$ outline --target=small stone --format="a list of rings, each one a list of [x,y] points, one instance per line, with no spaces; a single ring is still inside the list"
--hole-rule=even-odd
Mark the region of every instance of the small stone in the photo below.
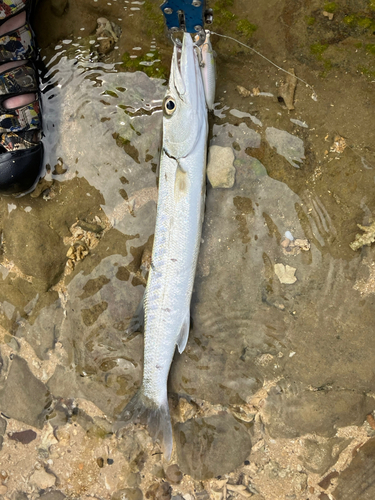
[[[148,489],[145,494],[146,499],[150,500],[154,500],[155,498],[156,492],[159,487],[159,484],[157,483],[153,483]]]
[[[162,483],[161,483],[156,491],[155,496],[155,500],[170,500],[171,498],[171,492],[172,490],[168,482],[164,482]]]
[[[281,242],[280,244],[283,248],[287,248],[289,245],[291,241],[291,240],[285,237]]]
[[[294,97],[297,81],[295,74],[294,68],[289,68],[288,73],[285,78],[285,82],[280,85],[278,93],[278,97],[284,102],[288,110],[294,110]]]
[[[298,280],[295,276],[296,268],[294,268],[288,265],[284,266],[284,264],[280,263],[278,263],[274,265],[274,269],[275,273],[278,277],[280,282],[286,284],[292,284],[294,283]]]
[[[232,148],[214,145],[209,148],[207,171],[207,176],[213,188],[229,188],[233,187],[235,180],[235,176],[236,170],[233,164],[235,157]]]
[[[103,468],[104,466],[104,461],[102,457],[98,457],[96,461],[99,467],[99,468]]]
[[[9,488],[5,485],[0,485],[0,495],[5,495],[7,493],[8,489]]]
[[[30,483],[34,484],[37,488],[44,489],[50,488],[51,487],[55,485],[56,480],[55,476],[52,475],[48,473],[43,469],[42,469],[35,471],[30,478]]]
[[[328,475],[324,477],[322,481],[320,481],[319,486],[324,489],[326,490],[330,487],[332,483],[331,484],[332,479],[336,478],[339,476],[339,472],[335,471],[333,471],[328,474]]]
[[[27,430],[19,432],[9,433],[8,434],[9,439],[19,442],[23,444],[28,444],[34,440],[35,440],[37,436],[36,432],[30,429]]]
[[[334,16],[335,15],[331,12],[323,11],[323,16],[327,17],[330,20],[332,20]]]
[[[334,142],[330,149],[330,152],[340,154],[344,151],[347,146],[346,141],[343,137],[336,135],[334,138]]]
[[[143,495],[142,491],[138,488],[126,488],[117,491],[111,496],[111,500],[143,500]],[[147,499],[147,494],[146,497]]]
[[[182,481],[183,475],[177,464],[172,464],[165,470],[166,478],[173,484],[178,484]]]
[[[66,497],[62,492],[57,490],[52,490],[54,491],[51,491],[44,493],[40,496],[40,500],[62,500],[66,498]]]
[[[57,428],[55,432],[55,434],[56,438],[61,445],[65,446],[69,444],[70,440],[70,434],[68,430],[66,428],[62,427],[63,428]]]
[[[194,404],[188,401],[184,398],[183,397],[179,399],[179,400],[177,408],[178,418],[179,421],[183,422],[192,418],[196,415],[198,409],[197,405]]]
[[[2,390],[0,390],[0,406],[2,411],[8,416],[18,420],[34,427],[41,428],[43,427],[45,416],[51,403],[51,396],[45,385],[33,375],[26,361],[22,358],[18,356],[14,356],[6,381]]]
[[[251,91],[242,86],[237,85],[236,89],[240,95],[240,96],[244,97],[248,97],[252,95]]]
[[[196,494],[196,499],[199,500],[210,500],[210,497],[207,491],[205,490],[202,491]],[[173,496],[172,499],[173,500]]]

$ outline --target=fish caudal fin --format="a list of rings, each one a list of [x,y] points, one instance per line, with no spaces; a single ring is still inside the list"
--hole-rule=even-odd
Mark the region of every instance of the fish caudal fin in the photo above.
[[[158,441],[161,446],[166,459],[169,460],[171,456],[173,444],[172,429],[168,403],[167,397],[161,406],[160,406],[145,396],[141,388],[133,397],[121,413],[118,418],[113,427],[116,432],[131,422],[138,422],[147,426],[149,432],[154,441]]]

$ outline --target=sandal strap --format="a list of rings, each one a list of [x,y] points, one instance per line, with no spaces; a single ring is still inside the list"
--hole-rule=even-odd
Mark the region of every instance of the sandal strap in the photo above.
[[[17,67],[12,68],[0,74],[0,102],[11,97],[27,93],[38,92],[38,82],[36,74],[36,70],[32,64],[28,63]]]
[[[13,151],[20,150],[29,149],[36,146],[40,142],[41,138],[41,130],[31,130],[21,133],[17,134],[12,132],[6,133],[0,135],[0,145],[8,151]]]
[[[31,59],[36,56],[36,50],[34,38],[29,24],[26,21],[25,25],[9,33],[0,36],[0,63],[19,60]]]
[[[38,99],[33,102],[24,106],[18,108],[7,110],[0,116],[0,133],[9,132],[20,132],[35,129],[42,129],[39,100]]]
[[[28,0],[2,0],[0,6],[0,21],[4,20],[16,14],[24,9],[26,4],[27,4]]]

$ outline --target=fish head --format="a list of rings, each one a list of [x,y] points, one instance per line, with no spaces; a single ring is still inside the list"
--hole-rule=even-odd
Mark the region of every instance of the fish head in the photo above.
[[[204,91],[197,55],[190,34],[185,33],[183,39],[182,50],[175,46],[172,59],[168,90],[163,102],[163,149],[170,156],[176,158],[186,157],[194,148],[201,134],[202,127],[205,127],[207,116]]]

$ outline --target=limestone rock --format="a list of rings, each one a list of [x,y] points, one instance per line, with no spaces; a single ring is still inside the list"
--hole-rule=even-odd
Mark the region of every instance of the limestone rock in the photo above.
[[[34,427],[42,428],[45,416],[51,403],[51,396],[45,385],[33,375],[24,359],[18,356],[14,356],[4,387],[0,392],[0,409],[4,414]]]
[[[341,452],[350,442],[350,440],[334,437],[325,442],[319,442],[313,439],[307,439],[304,441],[303,454],[302,458],[304,467],[309,471],[321,475],[323,474],[335,464],[338,459]]]
[[[126,488],[119,490],[116,492],[111,496],[111,500],[141,500],[143,499],[143,495],[142,491],[138,488]]]
[[[274,438],[295,438],[307,433],[314,433],[326,437],[334,437],[337,428],[352,425],[362,425],[366,415],[374,408],[374,401],[362,394],[351,391],[311,391],[304,389],[300,384],[279,385],[270,390],[264,409],[264,414],[269,434]]]
[[[54,475],[47,473],[44,469],[40,469],[35,471],[30,478],[30,483],[34,484],[37,488],[44,489],[50,488],[50,487],[54,486],[56,481],[56,477]]]
[[[204,418],[192,419],[184,423],[180,423],[175,426],[175,431],[178,462],[182,471],[197,480],[204,480],[231,472],[243,463],[251,451],[251,441],[247,429],[228,413]]]
[[[34,278],[33,283],[35,286],[38,282],[45,291],[52,285],[56,283],[62,274],[65,266],[66,256],[66,248],[63,243],[62,239],[55,230],[50,227],[45,221],[39,219],[30,213],[26,215],[19,210],[14,210],[6,220],[4,224],[4,244],[6,257],[11,261],[25,274]]]
[[[44,493],[40,496],[40,500],[62,500],[67,497],[59,490],[53,490],[55,491],[51,491]]]
[[[231,147],[214,146],[210,147],[208,156],[207,175],[210,182],[213,188],[232,188],[234,184],[236,170],[233,164],[235,157]]]
[[[288,284],[292,284],[296,282],[298,280],[295,276],[296,268],[294,268],[288,265],[285,265],[281,263],[276,263],[274,266],[274,270],[276,275],[278,276],[280,283]]]
[[[375,449],[375,438],[370,438],[359,450],[348,467],[340,475],[338,479],[338,483],[336,488],[333,492],[333,498],[340,500],[351,500],[355,499],[366,500],[373,500],[375,497],[375,475],[374,471]]]

